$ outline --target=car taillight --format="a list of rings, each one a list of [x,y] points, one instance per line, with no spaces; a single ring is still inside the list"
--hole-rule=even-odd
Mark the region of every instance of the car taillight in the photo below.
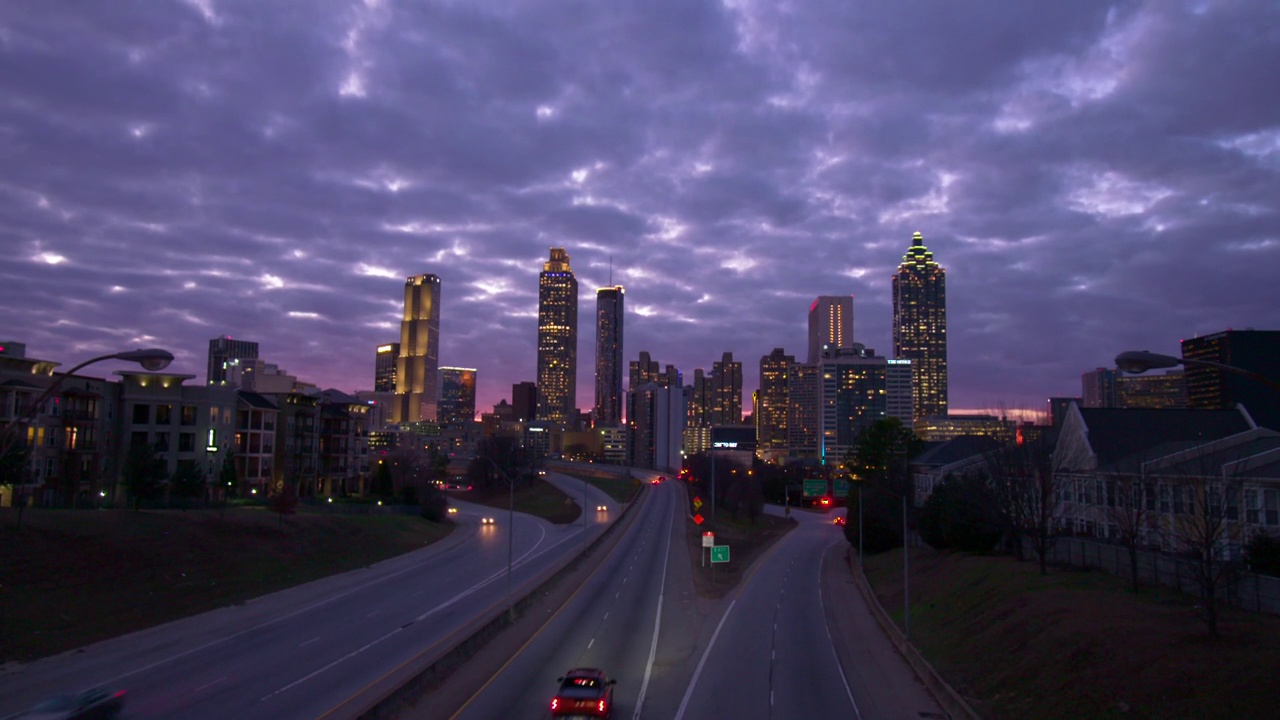
[[[598,703],[598,712],[603,714],[606,710],[606,701],[602,699]]]
[[[550,708],[553,712],[558,709],[559,703],[559,698],[557,697],[551,701]]]

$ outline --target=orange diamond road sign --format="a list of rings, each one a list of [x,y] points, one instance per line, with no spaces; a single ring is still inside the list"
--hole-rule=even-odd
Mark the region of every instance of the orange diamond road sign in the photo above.
[[[700,498],[695,497],[692,502],[693,508],[694,506],[695,511],[700,509],[703,504]]]
[[[704,518],[699,514],[695,514],[692,518],[696,525],[700,525],[704,522]]]

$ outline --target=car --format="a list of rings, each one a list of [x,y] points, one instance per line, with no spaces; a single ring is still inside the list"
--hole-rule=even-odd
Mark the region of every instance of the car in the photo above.
[[[577,717],[575,718],[611,718],[613,702],[613,690],[616,680],[608,678],[603,670],[595,668],[574,668],[558,679],[560,687],[550,703],[552,718]]]
[[[833,524],[840,525],[845,525],[847,521],[846,517],[842,516],[838,516],[833,519]]]
[[[485,516],[481,518],[481,524],[486,525],[493,525],[495,522],[494,518],[490,516]]]
[[[597,505],[596,509],[598,513],[599,512],[606,512],[608,508],[607,507],[606,505]]]
[[[455,507],[450,507],[446,510],[448,514],[454,514],[458,513],[458,509]]]
[[[111,691],[101,688],[94,688],[78,693],[56,695],[38,704],[25,712],[12,716],[14,720],[20,719],[33,720],[114,720],[120,717],[123,709],[125,690]]]

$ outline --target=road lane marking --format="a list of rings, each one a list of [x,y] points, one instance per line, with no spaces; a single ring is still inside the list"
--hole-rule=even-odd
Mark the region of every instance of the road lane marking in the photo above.
[[[587,649],[589,649],[593,646],[595,637],[594,639],[594,636],[588,644]]]
[[[668,524],[666,534],[666,552],[664,556],[663,569],[659,590],[652,642],[643,682],[640,689],[633,718],[635,720],[640,718],[647,687],[650,681],[658,643],[666,577],[668,568],[672,526],[674,516],[674,512],[668,512]]]
[[[839,674],[857,719],[861,720],[862,716],[854,698],[846,676],[845,669],[836,650],[835,642],[828,625],[825,604],[822,591],[822,582],[823,564],[825,560],[826,550],[824,550],[820,560],[818,578],[818,593],[823,613],[823,626],[827,633],[831,649],[840,672]]]
[[[298,646],[299,648],[304,647],[319,640],[319,635],[309,640],[302,643]]]
[[[194,692],[199,692],[203,690],[219,683],[227,679],[226,676],[224,676],[210,682],[197,688],[196,688]]]

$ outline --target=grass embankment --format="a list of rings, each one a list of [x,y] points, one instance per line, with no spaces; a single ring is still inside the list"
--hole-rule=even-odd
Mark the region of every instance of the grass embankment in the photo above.
[[[556,524],[569,524],[580,518],[582,510],[578,503],[554,486],[544,480],[536,480],[532,484],[518,487],[514,490],[514,511],[540,517]],[[509,488],[504,487],[486,492],[479,490],[447,493],[452,497],[504,511],[511,510],[512,495]]]
[[[563,473],[571,477],[586,482],[602,490],[617,502],[624,503],[632,501],[641,486],[641,481],[636,479],[611,475],[590,476],[576,473]]]
[[[690,549],[695,589],[704,598],[721,598],[736,587],[743,577],[743,571],[771,546],[798,524],[794,519],[762,514],[753,522],[741,513],[736,517],[719,510],[715,522],[707,521],[699,525],[686,517],[686,535]],[[702,534],[709,531],[715,532],[714,545],[728,545],[730,549],[730,562],[711,565],[707,551],[702,546]]]
[[[1035,564],[1006,557],[971,556],[911,548],[911,640],[942,675],[988,720],[1020,718],[1071,719],[1199,718],[1204,720],[1279,717],[1275,690],[1280,664],[1280,618],[1228,609],[1220,623],[1221,637],[1210,638],[1195,612],[1195,598],[1152,587],[1135,596],[1124,579],[1102,573],[1053,568],[1041,577]],[[901,627],[903,611],[901,551],[866,558],[866,573],[884,607]]]
[[[339,515],[302,511],[283,520],[260,508],[238,508],[222,511],[26,510],[18,531],[16,510],[0,510],[0,661],[29,660],[228,605],[396,556],[442,539],[452,531],[452,524],[437,524],[409,515]]]

